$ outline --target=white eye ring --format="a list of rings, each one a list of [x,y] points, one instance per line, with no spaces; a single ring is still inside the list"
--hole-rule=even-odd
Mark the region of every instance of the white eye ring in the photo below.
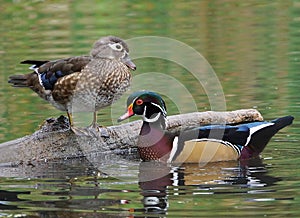
[[[119,43],[115,43],[113,44],[109,44],[110,47],[114,50],[119,51],[123,50],[123,46]]]

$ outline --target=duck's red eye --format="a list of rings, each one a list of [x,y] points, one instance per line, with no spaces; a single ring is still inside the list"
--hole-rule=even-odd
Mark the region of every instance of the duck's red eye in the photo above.
[[[136,105],[142,105],[143,104],[143,100],[141,99],[137,99],[136,101]]]

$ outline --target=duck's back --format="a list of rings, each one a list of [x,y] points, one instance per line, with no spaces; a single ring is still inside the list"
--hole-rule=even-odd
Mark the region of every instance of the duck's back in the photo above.
[[[174,159],[186,159],[186,163],[189,158],[194,160],[187,162],[192,162],[201,157],[204,162],[208,161],[217,161],[241,159],[247,159],[257,155],[262,152],[269,140],[281,129],[291,124],[294,118],[290,115],[285,117],[279,118],[269,122],[264,121],[258,122],[253,122],[236,125],[212,125],[200,127],[187,131],[186,131],[179,135],[178,140],[178,147]]]

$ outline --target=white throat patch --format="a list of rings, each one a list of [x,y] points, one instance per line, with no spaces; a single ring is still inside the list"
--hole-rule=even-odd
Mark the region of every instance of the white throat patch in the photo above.
[[[157,115],[155,117],[151,118],[147,118],[146,115],[147,106],[145,106],[144,109],[143,116],[143,120],[147,122],[152,123],[158,121],[158,120],[161,115],[160,111],[158,114],[157,112]]]

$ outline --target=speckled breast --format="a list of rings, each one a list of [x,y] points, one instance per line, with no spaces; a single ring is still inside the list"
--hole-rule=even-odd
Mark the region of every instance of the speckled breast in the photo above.
[[[94,111],[104,107],[110,105],[121,97],[122,94],[129,88],[131,79],[131,75],[130,71],[127,66],[120,62],[113,60],[105,59],[101,59],[92,61],[82,72],[80,78],[77,83],[76,88],[73,95],[73,105],[81,105],[81,111]]]

